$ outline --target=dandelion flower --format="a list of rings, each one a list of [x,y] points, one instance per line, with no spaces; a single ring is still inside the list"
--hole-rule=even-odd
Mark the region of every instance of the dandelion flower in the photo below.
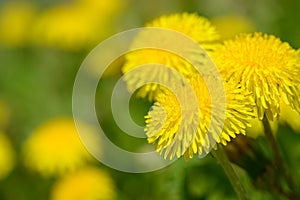
[[[95,45],[103,39],[108,36],[114,26],[112,24],[117,15],[123,4],[120,0],[103,1],[87,0],[88,1],[79,0],[77,1],[56,5],[44,11],[36,21],[31,38],[34,43],[41,45],[60,48],[64,50],[75,51],[92,47],[90,46]]]
[[[157,142],[156,150],[162,154],[163,152],[165,158],[170,157],[171,160],[175,156],[179,157],[183,155],[187,158],[191,158],[194,154],[203,155],[207,154],[216,142],[225,145],[238,134],[245,134],[245,129],[249,124],[249,120],[253,117],[253,113],[251,102],[247,96],[242,94],[240,89],[228,84],[225,85],[226,97],[222,98],[220,95],[220,88],[214,83],[214,79],[208,79],[207,84],[211,84],[213,90],[209,91],[204,81],[199,75],[195,75],[190,80],[190,84],[194,91],[197,101],[198,107],[191,102],[192,94],[187,91],[187,86],[178,87],[179,95],[185,100],[185,105],[180,105],[175,94],[168,90],[158,95],[155,103],[146,117],[146,126],[145,130],[148,137],[148,142],[151,143]],[[212,106],[211,95],[215,95],[218,99]],[[224,125],[222,121],[220,112],[225,112],[225,118]],[[226,111],[217,110],[226,104]],[[212,111],[212,108],[217,109]],[[213,125],[210,127],[210,122]]]
[[[2,133],[0,133],[0,180],[4,179],[12,170],[15,164],[15,153],[11,144],[8,138]]]
[[[93,167],[86,167],[73,172],[73,173],[66,175],[59,180],[53,187],[51,194],[51,200],[111,200],[115,199],[116,195],[115,188],[113,181],[109,175],[109,174],[99,168]]]
[[[23,3],[17,2],[11,3],[12,2],[4,4],[0,11],[0,45],[7,47],[22,47],[28,42],[30,29],[36,13],[35,8],[32,4],[28,3]]]
[[[144,64],[150,64],[157,63],[175,69],[185,76],[189,76],[191,74],[196,72],[195,68],[185,60],[179,56],[163,50],[155,49],[141,49],[128,53],[125,57],[126,61],[122,69],[126,82],[127,82],[129,91],[132,91],[136,86],[140,79],[146,79],[149,81],[154,81],[149,79],[149,72],[144,72],[137,77],[127,72],[134,68]],[[178,32],[184,34],[200,44],[207,50],[211,49],[214,42],[219,39],[219,37],[215,29],[207,19],[196,14],[183,13],[181,14],[175,14],[163,16],[160,17],[147,24],[146,27],[167,28]],[[147,97],[152,101],[158,92],[159,93],[162,88],[155,84],[149,84],[139,89],[137,96],[142,97]],[[145,36],[141,34],[137,36],[134,42],[135,43],[146,41],[152,41],[159,43],[166,43],[166,36],[158,32],[157,34],[153,33],[152,35]],[[163,73],[158,68],[157,70],[149,69],[153,77],[169,76],[167,74]],[[174,39],[173,43],[181,44],[185,49],[184,42]],[[166,45],[172,45],[171,43]]]
[[[39,172],[44,176],[50,176],[61,175],[67,172],[74,170],[79,167],[85,165],[92,158],[81,142],[74,123],[71,118],[56,118],[58,119],[53,119],[43,124],[34,131],[27,140],[24,145],[23,150],[25,162],[26,166],[31,169]],[[86,136],[90,135],[92,141],[92,130],[90,127],[86,127]]]
[[[260,33],[255,33],[253,34],[242,34],[238,36],[233,40],[225,41],[223,46],[219,48],[213,53],[214,61],[219,68],[226,81],[232,81],[241,85],[242,89],[252,94],[254,100],[256,104],[257,113],[260,120],[265,114],[270,121],[277,117],[280,111],[280,100],[284,98],[286,103],[299,112],[300,110],[300,98],[299,90],[296,89],[300,82],[299,76],[300,74],[300,58],[295,50],[287,43],[282,42],[274,36]]]

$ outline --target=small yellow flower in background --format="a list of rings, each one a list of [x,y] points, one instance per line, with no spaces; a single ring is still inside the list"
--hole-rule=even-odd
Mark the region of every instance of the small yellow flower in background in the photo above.
[[[292,128],[295,132],[300,133],[300,114],[296,111],[292,109],[292,108],[283,103],[282,102],[281,107],[279,121],[280,123],[285,124],[286,124]]]
[[[74,170],[79,167],[87,164],[87,162],[92,160],[91,156],[85,148],[80,139],[78,134],[74,123],[72,118],[56,118],[58,119],[53,119],[44,123],[33,132],[31,134],[25,143],[23,147],[23,152],[25,165],[29,168],[33,170],[37,171],[44,176],[50,176],[61,175],[70,171]],[[90,137],[91,142],[93,139],[92,135],[93,133],[91,128],[86,126],[85,136]],[[99,144],[95,144],[95,147],[99,146]]]
[[[123,4],[121,0],[104,1],[86,0],[88,1],[79,0],[74,2],[57,5],[43,12],[36,21],[32,35],[32,41],[37,44],[53,47],[58,47],[67,50],[77,50],[90,48],[95,45],[110,34],[113,31],[114,25],[112,24]]]
[[[252,22],[245,16],[234,14],[229,14],[231,15],[227,15],[215,17],[211,19],[212,24],[216,27],[216,29],[220,35],[222,40],[234,38],[237,35],[241,33],[250,33],[256,30]]]
[[[245,130],[249,123],[253,115],[253,106],[247,96],[243,95],[241,90],[232,85],[226,84],[225,87],[226,94],[225,101],[220,97],[220,88],[215,84],[214,79],[208,79],[207,83],[198,75],[194,75],[190,80],[191,87],[194,91],[197,98],[198,110],[192,105],[191,100],[192,96],[184,86],[181,91],[178,86],[179,94],[186,101],[184,106],[179,103],[175,95],[171,91],[167,90],[157,96],[156,101],[151,110],[146,117],[146,126],[145,130],[148,137],[148,142],[151,143],[157,142],[156,150],[162,154],[163,152],[165,158],[170,157],[171,160],[175,156],[179,157],[183,155],[187,158],[192,158],[195,153],[200,155],[209,153],[210,149],[215,146],[215,142],[225,145],[238,134],[245,134]],[[216,113],[212,113],[212,108],[219,108],[226,104],[225,122],[222,130],[222,121],[220,118],[220,111]],[[212,104],[211,99],[211,95],[217,95],[219,101]],[[209,91],[206,85],[211,84],[213,91]],[[215,124],[209,127],[211,122],[219,125]]]
[[[12,171],[16,161],[15,160],[15,153],[11,144],[8,138],[1,132],[0,133],[0,180],[1,180],[7,177],[10,172]]]
[[[216,31],[209,21],[209,20],[196,14],[183,13],[181,14],[175,14],[163,16],[160,17],[147,24],[146,27],[167,28],[184,34],[199,43],[207,50],[209,50],[213,47],[215,42],[220,38]],[[127,72],[143,64],[158,63],[175,69],[185,76],[189,76],[192,74],[197,72],[193,66],[185,60],[178,56],[168,52],[157,49],[143,49],[128,53],[125,57],[126,61],[122,69],[122,70],[130,92],[135,87],[141,77],[136,77]],[[148,97],[150,101],[159,93],[162,88],[156,84],[149,84],[138,90],[137,96],[142,97]],[[160,70],[151,70],[152,77],[167,76],[166,73],[162,74]],[[165,40],[164,36],[157,35],[152,35],[149,37],[155,37],[156,41],[163,43]],[[142,36],[137,36],[134,42],[141,42],[148,39]],[[145,77],[149,82],[149,74],[145,73]],[[181,41],[173,41],[177,43]]]
[[[32,23],[36,14],[36,9],[33,5],[28,2],[17,3],[15,2],[4,3],[0,11],[0,46],[9,47],[21,47],[28,43],[29,35],[32,27]]]
[[[300,112],[300,94],[297,88],[300,82],[299,76],[300,74],[300,58],[295,50],[287,43],[282,42],[274,36],[260,33],[255,33],[253,34],[242,34],[231,40],[225,41],[223,46],[217,49],[213,54],[214,61],[219,68],[226,81],[232,81],[241,85],[242,89],[252,94],[256,105],[257,112],[259,119],[262,119],[265,113],[268,119],[272,120],[278,116],[280,111],[280,103],[281,99],[285,99],[285,103],[289,105]]]
[[[115,199],[116,195],[115,187],[114,183],[109,174],[99,168],[93,167],[86,167],[73,172],[73,173],[66,175],[59,180],[53,187],[51,194],[51,200],[111,200]]]

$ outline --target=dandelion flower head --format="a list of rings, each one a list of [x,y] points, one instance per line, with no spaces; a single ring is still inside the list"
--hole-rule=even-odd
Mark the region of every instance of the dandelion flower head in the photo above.
[[[22,47],[28,42],[29,38],[29,34],[32,27],[32,24],[36,15],[36,9],[33,4],[26,2],[21,3],[21,2],[15,3],[17,2],[12,2],[6,1],[8,2],[3,4],[0,10],[0,45],[7,47]]]
[[[192,106],[191,99],[191,94],[187,92],[186,87],[183,86],[181,90],[179,88],[179,95],[185,100],[185,105],[180,105],[175,95],[171,91],[167,90],[163,93],[159,94],[154,105],[146,117],[146,126],[145,130],[148,137],[148,142],[153,143],[157,142],[156,150],[162,154],[163,153],[165,158],[169,157],[171,159],[176,156],[179,157],[183,155],[187,158],[192,158],[194,154],[205,155],[214,147],[215,143],[219,143],[226,145],[231,139],[236,137],[236,134],[245,134],[245,129],[249,124],[249,122],[253,115],[252,105],[247,96],[242,94],[242,91],[232,85],[225,85],[226,97],[222,99],[219,94],[221,94],[219,86],[213,87],[214,79],[204,82],[200,75],[195,75],[190,80],[190,84],[197,99],[198,107]],[[212,105],[211,99],[211,95],[217,95],[217,101]],[[225,112],[225,122],[222,121],[220,112]],[[212,84],[212,89],[210,92],[205,84]],[[226,110],[217,110],[226,104]]]
[[[111,200],[115,199],[116,195],[114,182],[108,173],[99,168],[93,167],[84,167],[86,168],[79,169],[71,173],[66,175],[59,180],[54,185],[51,194],[51,200]]]
[[[253,34],[241,34],[234,39],[225,41],[223,46],[214,51],[213,56],[215,63],[219,68],[226,81],[232,81],[241,85],[242,89],[252,94],[254,100],[256,104],[257,115],[261,120],[265,114],[270,120],[272,120],[277,117],[280,111],[280,100],[284,99],[286,104],[290,105],[294,109],[300,112],[300,93],[297,88],[300,82],[299,76],[300,74],[300,58],[295,50],[287,43],[283,42],[274,36],[260,33],[255,33]]]
[[[196,14],[183,13],[181,14],[175,14],[162,16],[145,25],[146,27],[165,28],[184,34],[203,46],[205,50],[210,50],[215,42],[219,39],[219,36],[214,28],[209,21],[209,20]],[[147,69],[137,77],[130,74],[126,74],[127,72],[136,67],[145,64],[158,63],[175,69],[185,76],[189,76],[191,74],[196,72],[195,68],[185,60],[179,56],[169,52],[158,49],[148,49],[144,48],[144,49],[134,51],[126,54],[126,61],[122,69],[130,91],[134,88],[139,80],[145,78],[150,81]],[[152,101],[158,92],[159,93],[162,88],[155,84],[149,84],[139,89],[137,95],[141,97],[147,97]],[[142,42],[147,40],[154,41],[158,43],[162,43],[166,42],[166,36],[159,33],[146,36],[141,34],[136,37],[134,43]],[[153,77],[168,76],[167,74],[163,73],[159,70],[153,70],[149,69],[153,75]],[[186,48],[184,43],[175,39],[166,45],[172,45],[173,42],[182,45],[182,48]]]
[[[23,149],[24,159],[25,165],[29,168],[33,170],[38,172],[44,176],[54,176],[61,175],[70,171],[72,171],[79,167],[87,164],[87,162],[92,160],[92,158],[81,142],[74,123],[72,118],[57,118],[46,122],[36,129],[25,142]],[[86,129],[86,134],[91,134],[91,130],[88,126]],[[92,134],[91,137],[92,140]]]
[[[77,0],[77,1],[61,3],[50,8],[41,13],[38,19],[36,20],[31,38],[33,43],[47,46],[60,48],[64,50],[73,51],[89,48],[94,45],[95,45],[110,34],[113,26],[112,24],[123,4],[120,0],[103,1],[89,0],[85,1],[81,0]]]

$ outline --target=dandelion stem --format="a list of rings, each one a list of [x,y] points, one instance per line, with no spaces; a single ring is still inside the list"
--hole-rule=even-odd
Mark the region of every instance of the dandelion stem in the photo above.
[[[290,199],[297,199],[298,196],[297,195],[295,184],[289,173],[286,163],[282,155],[281,149],[280,148],[272,132],[272,130],[270,126],[270,124],[266,116],[265,115],[262,121],[264,128],[264,133],[269,144],[270,145],[273,156],[275,167],[277,168],[278,172],[278,173],[282,173],[284,178],[285,178],[286,182],[290,189],[292,194]]]
[[[224,171],[232,185],[237,195],[239,200],[246,200],[250,199],[248,194],[247,194],[245,189],[242,184],[238,176],[234,170],[230,162],[221,145],[218,145],[218,149],[211,152],[213,156],[217,159]]]

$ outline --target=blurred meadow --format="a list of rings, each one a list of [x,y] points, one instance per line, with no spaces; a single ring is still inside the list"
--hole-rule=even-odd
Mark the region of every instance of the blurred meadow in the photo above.
[[[97,0],[64,0],[60,1],[32,0],[0,0],[0,200],[76,200],[150,200],[155,199],[178,200],[200,200],[237,199],[236,195],[221,167],[210,154],[200,159],[196,156],[188,161],[181,158],[168,167],[150,173],[136,174],[121,172],[110,168],[99,162],[90,155],[79,140],[72,118],[72,91],[76,74],[81,64],[90,51],[102,41],[117,33],[133,28],[142,27],[148,22],[162,15],[187,12],[196,13],[209,19],[221,34],[223,39],[233,38],[236,34],[255,31],[272,34],[291,45],[295,49],[300,49],[300,29],[299,25],[300,15],[300,2],[296,0],[180,0]],[[122,74],[121,69],[125,60],[121,56],[106,72],[99,84],[96,96],[96,108],[100,123],[112,141],[126,150],[135,151],[143,148],[147,143],[147,139],[133,138],[122,132],[115,123],[110,108],[110,98],[113,87]],[[252,199],[287,199],[283,195],[265,185],[259,170],[267,165],[270,155],[262,130],[255,126],[248,132],[256,135],[251,140],[265,154],[255,162],[244,159],[240,165],[236,164],[234,168],[240,177]],[[297,188],[300,188],[300,115],[287,109],[282,109],[282,115],[287,116],[276,127],[278,134],[276,135]],[[134,121],[143,126],[145,116],[153,103],[140,98],[130,98],[130,112]],[[93,131],[87,127],[87,131]]]

